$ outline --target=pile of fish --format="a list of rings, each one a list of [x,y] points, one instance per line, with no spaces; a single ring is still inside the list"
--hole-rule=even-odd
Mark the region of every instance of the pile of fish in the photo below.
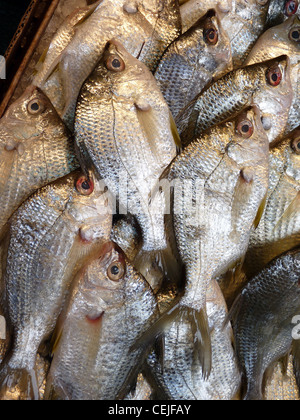
[[[300,131],[299,127],[300,61],[300,8],[297,0],[101,0],[73,11],[57,32],[36,67],[31,83],[21,97],[12,103],[0,121],[1,193],[0,240],[1,269],[0,322],[5,324],[5,335],[0,337],[0,399],[114,400],[119,399],[227,400],[234,399],[299,399],[300,375]]]

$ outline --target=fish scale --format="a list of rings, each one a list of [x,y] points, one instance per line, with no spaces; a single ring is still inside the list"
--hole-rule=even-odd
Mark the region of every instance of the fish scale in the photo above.
[[[267,368],[284,356],[291,350],[292,342],[292,317],[300,312],[299,272],[300,268],[299,251],[296,250],[281,256],[274,260],[249,282],[241,293],[231,311],[231,315],[235,337],[237,353],[246,381],[247,391],[243,399],[263,399],[262,382]]]
[[[139,362],[144,349],[130,351],[131,346],[139,335],[153,320],[157,315],[157,304],[154,294],[145,280],[131,265],[120,250],[112,242],[105,245],[100,253],[86,268],[77,280],[63,321],[61,337],[56,346],[47,384],[47,394],[54,399],[60,398],[77,400],[96,399],[117,399],[120,393],[125,397],[138,373],[130,375]],[[113,282],[108,275],[108,268],[115,262],[124,264],[123,276]],[[89,322],[87,318],[92,312],[101,314],[101,322]]]
[[[0,377],[1,385],[0,389],[1,399],[11,394],[15,385],[20,385],[15,397],[19,399],[38,398],[36,387],[35,366],[38,349],[54,330],[57,319],[69,291],[72,276],[80,269],[87,259],[95,253],[109,237],[112,223],[112,215],[105,212],[109,209],[100,187],[94,179],[95,190],[86,195],[79,192],[77,185],[82,174],[78,171],[38,191],[17,210],[10,222],[7,264],[4,276],[7,307],[7,317],[13,328],[12,347],[5,363],[1,366]],[[91,236],[87,235],[87,229],[91,230]]]

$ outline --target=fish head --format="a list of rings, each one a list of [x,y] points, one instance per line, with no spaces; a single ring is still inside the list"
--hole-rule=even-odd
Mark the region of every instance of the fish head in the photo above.
[[[25,91],[21,97],[11,104],[0,121],[0,128],[1,132],[7,132],[16,142],[21,143],[26,147],[30,140],[34,140],[41,135],[45,135],[45,131],[56,132],[60,130],[66,131],[64,126],[47,96],[37,87],[30,85]],[[1,135],[1,143],[5,145],[4,140]]]
[[[124,252],[113,242],[109,241],[104,243],[96,258],[88,265],[84,271],[84,290],[94,290],[94,294],[103,301],[103,307],[107,307],[124,304],[126,283],[128,279],[127,264]]]
[[[223,28],[222,25],[219,13],[217,10],[210,10],[206,16],[197,23],[201,32],[201,36],[197,38],[197,44],[196,57],[199,64],[203,63],[203,67],[209,70],[211,64],[211,73],[214,78],[218,78],[233,69],[232,64],[232,59],[230,41],[226,32]],[[187,51],[187,59],[189,59],[189,55]]]
[[[249,65],[261,62],[285,55],[289,56],[292,62],[300,60],[300,21],[298,16],[292,16],[283,23],[269,29],[260,37],[250,53],[244,65]]]
[[[235,120],[229,123],[232,132],[231,141],[227,147],[227,155],[238,164],[250,168],[262,163],[266,164],[269,152],[269,145],[265,130],[264,130],[261,119],[261,114],[260,110],[257,106],[253,106],[239,114]],[[243,173],[243,177],[250,182],[251,180],[251,171]]]
[[[107,43],[102,59],[96,70],[99,82],[104,86],[109,89],[109,94],[112,99],[116,98],[118,103],[122,103],[130,107],[140,98],[147,98],[152,90],[157,91],[156,82],[153,76],[144,64],[127,52],[121,43],[116,40],[112,40]]]
[[[78,167],[73,148],[73,142],[71,134],[62,121],[48,98],[39,88],[31,85],[25,91],[21,97],[11,104],[0,121],[0,140],[1,160],[8,162],[17,162],[19,168],[27,165],[27,169],[23,175],[27,177],[31,176],[32,181],[37,188],[45,184],[65,175]],[[35,168],[35,174],[30,173],[30,168]]]
[[[283,56],[273,60],[269,61],[259,66],[258,70],[260,73],[260,87],[253,96],[252,103],[261,109],[263,126],[266,131],[270,144],[274,145],[280,138],[283,134],[288,120],[289,112],[293,99],[293,91],[291,77],[291,65],[289,57]]]
[[[85,244],[102,243],[109,239],[112,226],[112,202],[109,193],[106,191],[103,183],[97,179],[92,170],[89,171],[87,175],[79,170],[77,170],[47,187],[44,188],[47,204],[52,207],[65,217],[65,222],[78,238],[81,245]]]

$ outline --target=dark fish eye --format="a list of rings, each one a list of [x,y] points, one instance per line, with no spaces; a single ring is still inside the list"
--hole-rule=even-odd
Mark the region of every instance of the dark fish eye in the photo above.
[[[106,68],[111,71],[117,72],[121,72],[124,71],[125,67],[125,63],[124,62],[119,56],[115,55],[112,55],[108,57],[106,61]]]
[[[294,28],[296,29],[292,29],[289,34],[289,39],[292,41],[299,42],[300,40],[300,29],[298,28]]]
[[[216,28],[212,27],[209,28],[204,30],[204,36],[205,42],[210,43],[208,44],[215,45],[218,41],[218,32]]]
[[[84,176],[83,176],[79,178],[76,183],[76,189],[81,195],[85,195],[87,196],[91,194],[94,190],[94,184],[92,180],[87,178]]]
[[[252,122],[249,120],[244,120],[240,122],[239,123],[237,126],[237,130],[240,135],[245,138],[250,138],[252,135],[254,130]]]
[[[279,85],[281,83],[282,79],[282,73],[279,67],[277,66],[275,66],[267,70],[266,77],[268,84],[269,84],[274,87]]]
[[[125,272],[125,265],[118,261],[115,262],[113,262],[109,267],[107,271],[107,274],[110,280],[114,281],[118,281],[124,276]]]
[[[41,102],[37,99],[34,99],[30,101],[27,106],[27,110],[29,114],[34,115],[41,114],[39,113],[43,112],[44,108]]]
[[[293,15],[297,12],[298,6],[298,1],[296,0],[288,0],[285,5],[285,9],[284,9],[286,16],[290,16],[289,17]]]

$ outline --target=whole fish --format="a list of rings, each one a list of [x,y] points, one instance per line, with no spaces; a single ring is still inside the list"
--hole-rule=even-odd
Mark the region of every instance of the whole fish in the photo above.
[[[112,242],[107,242],[94,260],[81,272],[76,281],[68,307],[61,327],[60,338],[54,349],[54,356],[48,378],[46,389],[46,398],[51,399],[78,400],[92,400],[117,399],[124,398],[127,394],[131,384],[139,373],[138,368],[144,356],[142,350],[130,351],[131,345],[157,315],[157,305],[155,297],[147,282],[133,267],[126,258],[123,252]]]
[[[167,244],[164,226],[165,203],[161,193],[155,194],[155,188],[163,171],[176,155],[176,143],[181,144],[178,134],[168,107],[153,76],[145,65],[129,54],[119,42],[111,41],[107,46],[103,58],[82,88],[76,111],[75,134],[76,142],[82,155],[83,165],[93,165],[104,180],[109,190],[118,200],[120,213],[130,213],[136,217],[142,231],[143,245],[135,263],[136,268],[148,279],[145,268],[150,260],[154,260],[157,254],[167,249]]]
[[[299,3],[298,0],[271,0],[270,2],[266,20],[266,27],[273,27],[278,25],[282,23],[287,19],[292,16],[300,13]]]
[[[191,101],[214,79],[218,78],[233,69],[229,39],[226,33],[223,29],[218,15],[213,10],[209,15],[201,20],[187,32],[175,40],[169,47],[164,54],[155,73],[155,77],[174,118]]]
[[[227,308],[221,291],[216,281],[212,281],[207,292],[207,312],[212,344],[212,370],[208,379],[203,379],[201,365],[198,359],[194,360],[193,328],[188,317],[181,317],[165,334],[164,357],[162,368],[153,353],[148,357],[146,372],[153,387],[159,390],[159,396],[164,399],[185,400],[230,400],[234,398],[239,388],[240,382],[240,375],[232,343],[232,329],[228,323],[224,330],[224,324],[227,314]],[[162,307],[165,298],[163,294],[157,297]]]
[[[75,34],[78,26],[91,15],[91,14],[102,0],[101,0],[87,7],[77,8],[69,15],[58,29],[53,38],[47,50],[42,55],[36,66],[36,71],[37,73],[33,80],[33,84],[37,86],[43,86],[50,75],[54,65],[58,65],[61,54],[71,41]],[[62,95],[58,94],[61,83],[58,72],[53,73],[50,81],[47,85],[47,95],[51,96],[52,102],[56,109],[62,109],[64,106]]]
[[[64,106],[57,109],[62,118],[71,129],[73,128],[74,116],[77,98],[83,83],[94,69],[103,54],[106,43],[112,39],[118,39],[133,56],[138,57],[153,71],[167,46],[181,33],[181,22],[179,6],[176,0],[140,0],[136,1],[126,0],[103,0],[89,17],[78,25],[71,41],[54,61],[43,78],[44,82],[39,85],[49,97],[53,104],[58,106],[63,102]],[[59,79],[60,85],[54,82],[57,87],[53,92],[53,79]]]
[[[244,61],[258,38],[263,33],[270,0],[238,0],[233,2],[232,10],[222,18],[222,25],[224,29],[228,34],[230,41],[234,68],[237,68],[243,65]]]
[[[237,299],[231,311],[231,315],[235,338],[236,349],[239,362],[243,371],[246,392],[243,399],[250,400],[258,400],[263,399],[263,392],[262,387],[264,375],[268,368],[290,352],[293,339],[292,335],[294,326],[292,321],[294,317],[299,315],[300,307],[300,291],[299,287],[300,259],[299,249],[283,255],[274,260],[249,282]]]
[[[1,212],[0,219],[0,237],[3,236],[2,232],[5,224],[14,211],[19,207],[21,203],[37,189],[75,170],[79,165],[75,156],[73,139],[47,97],[35,86],[29,86],[21,97],[10,106],[0,121],[1,154],[0,161],[1,176],[0,189]]]
[[[293,92],[293,99],[284,133],[286,135],[299,126],[300,112],[299,108],[300,94],[300,86],[299,82],[300,70],[300,18],[293,16],[287,20],[282,24],[268,30],[260,37],[247,59],[244,65],[250,65],[274,58],[278,57],[284,54],[289,57],[291,70],[290,72],[291,84]]]
[[[187,144],[210,127],[227,120],[241,112],[244,108],[255,104],[260,108],[264,124],[270,143],[273,144],[281,138],[285,130],[293,97],[293,90],[291,85],[290,72],[291,71],[289,58],[284,56],[277,59],[239,69],[229,73],[214,83],[206,90],[192,101],[176,118],[176,122],[183,144]]]
[[[300,400],[299,389],[296,382],[294,373],[293,368],[293,358],[291,354],[287,360],[287,366],[285,367],[281,361],[277,362],[270,375],[264,388],[264,396],[265,400],[279,400],[283,401],[288,400]]]
[[[249,278],[261,271],[264,266],[276,257],[294,248],[300,241],[300,130],[298,129],[291,135],[270,151],[270,166],[269,187],[264,211],[257,229],[251,233],[249,244],[244,264],[244,271]]]
[[[96,253],[109,238],[112,224],[112,215],[101,184],[97,181],[91,172],[88,177],[77,171],[64,178],[39,190],[16,211],[10,222],[10,239],[5,276],[5,288],[7,307],[7,317],[13,329],[12,349],[0,372],[0,399],[38,399],[36,370],[35,369],[36,357],[39,347],[52,333],[75,274],[85,264],[87,259]],[[19,392],[13,392],[16,387]]]
[[[211,9],[215,9],[221,15],[228,13],[232,10],[232,0],[222,0],[217,2],[210,0],[189,0],[183,3],[180,7],[180,11],[182,24],[182,33],[184,33],[188,30],[200,19]]]
[[[246,252],[252,227],[255,223],[268,188],[269,143],[261,123],[261,114],[257,108],[253,107],[232,121],[214,128],[195,140],[178,156],[174,160],[163,175],[173,186],[172,210],[175,234],[178,248],[186,273],[184,293],[171,309],[167,310],[136,345],[137,346],[145,340],[152,340],[163,328],[182,316],[186,316],[198,327],[194,329],[194,344],[200,356],[204,376],[208,377],[211,367],[210,335],[207,323],[206,306],[206,294],[210,282],[239,262]]]

